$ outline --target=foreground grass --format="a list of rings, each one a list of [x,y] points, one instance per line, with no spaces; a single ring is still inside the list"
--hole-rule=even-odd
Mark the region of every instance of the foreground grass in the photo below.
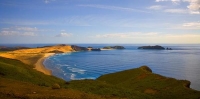
[[[60,79],[53,76],[49,76],[45,75],[44,74],[39,72],[32,69],[32,66],[27,65],[17,60],[4,58],[0,57],[0,71],[1,69],[0,73],[1,77],[17,80],[21,81],[28,82],[38,85],[43,86],[50,86],[55,83],[56,83],[63,85],[61,84],[66,82],[65,81]]]
[[[87,93],[72,89],[66,89],[66,86],[69,84],[64,81],[64,80],[57,78],[53,76],[49,76],[45,75],[44,74],[37,71],[36,71],[29,66],[17,60],[0,57],[0,99],[9,99],[18,98],[22,99],[27,98],[33,98],[48,99],[48,98],[52,99],[56,98],[71,99],[103,99],[105,98],[91,93]],[[62,87],[61,88],[55,89],[51,88],[56,84],[57,84]]]
[[[68,87],[86,92],[93,93],[101,95],[106,95],[118,97],[122,98],[137,99],[199,99],[200,97],[200,92],[189,88],[190,82],[185,80],[177,80],[172,78],[168,78],[157,74],[152,73],[150,69],[146,66],[142,66],[142,67],[134,69],[119,72],[110,74],[104,75],[100,77],[96,80],[89,80],[75,81],[71,81],[69,86]]]
[[[119,98],[138,99],[170,99],[168,98],[175,99],[200,99],[200,92],[193,90],[189,88],[190,82],[185,80],[178,80],[171,78],[164,77],[160,75],[152,73],[150,69],[146,65],[139,68],[128,70],[110,74],[104,75],[100,77],[96,80],[76,80],[68,82],[58,78],[51,76],[44,75],[44,74],[34,70],[32,67],[17,60],[0,57],[0,99],[10,99],[17,98],[21,99],[28,98],[38,98],[42,99],[44,98],[49,99],[55,98],[72,99],[104,99],[102,98],[111,99]],[[61,88],[54,89],[52,88],[55,84],[59,85]]]

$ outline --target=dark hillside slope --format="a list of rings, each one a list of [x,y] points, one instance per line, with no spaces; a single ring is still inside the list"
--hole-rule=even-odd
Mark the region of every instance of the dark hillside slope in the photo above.
[[[186,80],[177,80],[173,78],[170,78],[166,77],[156,74],[152,73],[152,71],[149,67],[145,66],[142,66],[142,67],[135,69],[127,70],[115,73],[104,75],[98,78],[97,80],[99,81],[103,81],[109,84],[111,84],[120,87],[126,88],[132,91],[135,91],[151,95],[152,96],[155,98],[157,98],[164,99],[162,98],[169,99],[199,99],[200,97],[200,92],[189,88],[190,84],[190,82]]]

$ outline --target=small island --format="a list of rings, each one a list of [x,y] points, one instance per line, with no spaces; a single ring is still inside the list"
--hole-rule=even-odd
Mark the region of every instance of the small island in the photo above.
[[[94,48],[90,46],[88,47],[84,47],[73,45],[71,46],[73,50],[78,51],[97,51],[108,50],[121,49],[119,50],[124,49],[126,48],[122,46],[108,46],[101,48]]]
[[[105,47],[101,48],[103,49],[125,49],[125,47],[121,46],[107,46]]]
[[[142,46],[137,48],[140,49],[150,49],[161,50],[165,50],[165,48],[161,46],[157,45],[153,46]]]

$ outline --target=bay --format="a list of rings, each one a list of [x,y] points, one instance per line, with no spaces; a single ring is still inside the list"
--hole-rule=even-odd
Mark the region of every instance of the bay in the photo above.
[[[57,54],[51,57],[47,58],[44,62],[44,64],[47,68],[52,70],[52,74],[67,81],[71,80],[90,79],[95,79],[100,76],[105,74],[112,73],[124,70],[136,68],[145,65],[149,66],[152,70],[154,74],[155,73],[165,76],[183,80],[189,80],[191,83],[191,88],[198,90],[200,90],[200,72],[199,74],[200,68],[200,45],[162,45],[166,48],[168,47],[174,50],[140,50],[136,48],[143,45],[126,44],[122,44],[127,49],[121,50],[115,50],[97,51],[75,52],[71,53]],[[87,47],[90,46],[97,48],[101,48],[105,46],[109,46],[113,44],[79,44],[79,46]]]

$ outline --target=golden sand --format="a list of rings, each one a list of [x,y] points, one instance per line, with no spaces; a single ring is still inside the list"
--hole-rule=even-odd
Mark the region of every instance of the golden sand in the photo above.
[[[50,70],[46,68],[45,67],[43,64],[44,60],[48,57],[53,55],[56,53],[46,53],[43,58],[42,56],[35,64],[35,68],[33,69],[37,69],[36,70],[41,72],[47,75],[51,75],[51,70]]]
[[[4,52],[5,53],[0,53],[0,56],[3,57],[7,58],[20,60],[22,62],[31,66],[34,66],[34,70],[35,68],[36,70],[44,73],[44,74],[51,75],[51,71],[45,68],[44,64],[43,66],[43,61],[48,57],[55,54],[56,53],[51,53],[54,52],[61,52],[65,53],[74,51],[71,47],[70,45],[57,45],[55,46],[46,47],[38,48],[26,49],[22,49],[14,51]]]

